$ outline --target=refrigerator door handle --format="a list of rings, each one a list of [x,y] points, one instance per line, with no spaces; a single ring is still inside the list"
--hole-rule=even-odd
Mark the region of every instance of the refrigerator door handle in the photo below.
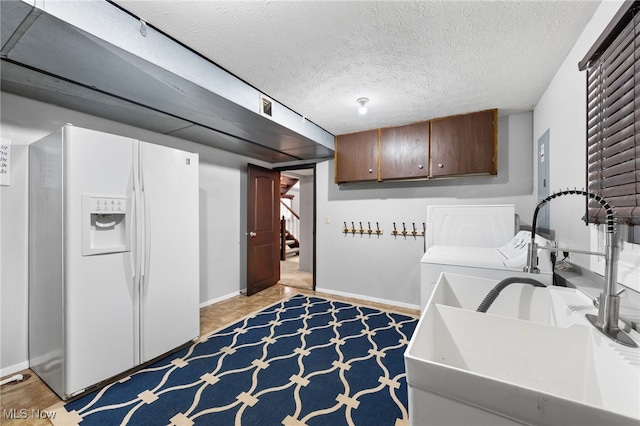
[[[145,352],[145,345],[144,341],[145,331],[147,327],[146,320],[146,316],[144,307],[146,303],[149,286],[150,248],[151,241],[150,234],[150,209],[148,197],[145,188],[145,182],[143,150],[142,144],[139,149],[140,156],[139,161],[140,197],[140,231],[141,253],[140,270],[141,274],[139,292],[139,310],[140,314],[139,319],[139,353],[141,362],[147,359],[148,355]]]
[[[142,264],[142,294],[146,295],[148,288],[148,279],[150,263],[151,232],[150,227],[150,210],[146,192],[143,187],[142,194],[144,216],[143,235],[144,246]]]
[[[144,144],[140,142],[138,150],[139,156],[138,162],[141,193],[140,199],[141,201],[141,233],[142,255],[140,267],[141,271],[140,303],[144,305],[148,291],[150,259],[151,236],[150,213],[150,204],[146,190],[145,173],[145,153]],[[141,318],[141,330],[144,330],[143,320]]]
[[[135,265],[134,270],[135,277],[137,278],[134,282],[136,289],[135,293],[139,293],[141,289],[141,282],[143,275],[142,265],[144,253],[144,209],[144,190],[141,173],[139,147],[137,143],[134,146],[134,165],[133,201],[133,211],[135,235],[135,250],[134,259]]]
[[[133,203],[132,216],[135,222],[134,225],[134,244],[133,261],[134,265],[133,294],[133,302],[134,322],[133,326],[134,346],[134,365],[140,364],[142,356],[141,351],[141,309],[142,273],[142,257],[144,248],[142,239],[144,222],[142,216],[144,207],[142,200],[142,190],[140,172],[140,159],[138,143],[135,142],[133,152],[134,163],[133,184]]]
[[[138,244],[137,233],[135,230],[138,224],[136,216],[137,212],[137,193],[134,185],[132,190],[129,214],[131,219],[130,223],[133,230],[132,235],[132,247],[130,259],[131,269],[132,273],[133,285],[135,288],[136,284],[138,275],[138,263],[137,259],[138,253]]]

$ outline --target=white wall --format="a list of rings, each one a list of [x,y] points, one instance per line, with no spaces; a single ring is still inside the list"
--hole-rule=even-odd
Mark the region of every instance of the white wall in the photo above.
[[[610,0],[602,2],[593,17],[559,69],[534,110],[534,142],[548,129],[550,130],[550,148],[546,154],[550,162],[550,174],[551,192],[568,188],[585,188],[586,182],[586,73],[578,71],[578,64],[620,8],[623,2]],[[592,249],[602,252],[602,235],[599,235],[594,226],[587,227],[582,220],[585,213],[585,202],[583,197],[575,196],[566,196],[552,200],[545,208],[550,208],[550,220],[551,228],[556,230],[556,239],[561,246],[585,250]],[[640,248],[636,245],[623,244],[623,249],[618,277],[620,282],[640,291]],[[574,254],[570,258],[575,263],[593,270],[602,274],[604,269],[603,259],[598,257]]]
[[[595,41],[620,6],[620,2],[612,1],[604,1],[601,5],[556,74],[534,110],[534,138],[536,142],[548,128],[550,135],[549,148],[545,154],[549,161],[550,192],[568,188],[585,188],[586,136],[586,72],[578,71],[578,64]],[[556,230],[556,240],[563,246],[585,249],[589,247],[589,230],[581,220],[585,211],[585,202],[583,197],[575,196],[567,196],[555,199],[546,206],[549,210],[551,228]],[[576,255],[573,260],[585,264],[585,257]]]
[[[0,187],[0,376],[18,371],[27,367],[27,339],[28,335],[27,312],[28,288],[27,284],[28,258],[28,241],[27,237],[28,215],[28,188],[26,179],[28,172],[28,146],[20,138],[10,137],[11,133],[6,132],[4,122],[0,132],[3,137],[12,138],[11,155],[11,185]],[[3,370],[10,366],[14,366],[13,370]],[[3,104],[2,115],[6,112]]]
[[[317,290],[347,294],[419,308],[419,265],[424,249],[422,237],[394,237],[390,235],[393,221],[399,229],[404,221],[409,228],[414,222],[420,231],[426,219],[427,206],[447,204],[514,204],[523,224],[530,224],[533,212],[533,164],[532,113],[499,117],[499,161],[497,177],[480,177],[443,180],[335,185],[334,180],[333,161],[321,163],[317,168]],[[346,235],[341,232],[344,220],[350,228],[352,220],[358,228],[361,220],[365,228],[369,221],[374,228],[376,221],[384,232],[383,236]],[[330,224],[324,223],[328,216]]]
[[[300,178],[299,184],[300,188],[299,195],[300,235],[299,269],[303,271],[313,272],[313,221],[314,191],[313,184],[314,176],[304,176]]]
[[[200,299],[204,305],[233,295],[246,287],[246,236],[246,175],[247,161],[269,168],[268,164],[194,143],[102,119],[89,115],[1,92],[1,123],[0,136],[12,140],[11,161],[11,186],[0,188],[0,279],[0,311],[1,325],[0,348],[0,375],[6,375],[27,367],[28,251],[28,144],[52,132],[66,123],[119,134],[199,153],[200,157],[200,274],[201,278]]]

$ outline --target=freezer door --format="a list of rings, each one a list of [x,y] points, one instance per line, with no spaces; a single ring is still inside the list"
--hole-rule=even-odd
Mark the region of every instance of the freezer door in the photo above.
[[[107,247],[110,240],[106,235],[119,235],[116,243],[131,247],[130,234],[122,233],[125,213],[118,214],[113,223],[105,221],[111,214],[99,215],[82,203],[89,197],[95,200],[120,200],[124,203],[132,198],[133,182],[133,159],[136,140],[67,125],[63,130],[64,198],[64,270],[65,384],[65,393],[69,395],[116,375],[134,366],[134,308],[136,304],[134,282],[134,262],[129,251],[125,249],[103,251],[99,253],[83,253],[83,244],[89,232],[93,232],[92,241],[103,248]],[[135,226],[128,216],[127,226]]]
[[[146,362],[199,336],[199,198],[198,155],[162,146],[140,142],[140,169],[142,192],[142,207],[144,212],[143,243],[145,250],[142,263],[143,275],[140,304],[141,318],[141,350],[142,362]]]

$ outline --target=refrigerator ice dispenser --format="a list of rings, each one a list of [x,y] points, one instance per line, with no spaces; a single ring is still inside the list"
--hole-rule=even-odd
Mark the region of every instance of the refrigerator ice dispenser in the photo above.
[[[127,210],[128,202],[127,197],[99,196],[83,194],[82,254],[84,256],[131,251],[129,217]]]

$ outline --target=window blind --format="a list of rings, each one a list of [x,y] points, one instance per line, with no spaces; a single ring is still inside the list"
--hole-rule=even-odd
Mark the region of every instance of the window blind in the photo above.
[[[640,221],[640,80],[640,15],[635,7],[628,7],[624,25],[609,26],[618,34],[603,34],[606,38],[606,44],[587,65],[587,184],[588,190],[601,196],[612,206],[618,223],[638,225]],[[592,201],[587,205],[587,220],[591,223],[604,223],[605,213],[599,204]]]

